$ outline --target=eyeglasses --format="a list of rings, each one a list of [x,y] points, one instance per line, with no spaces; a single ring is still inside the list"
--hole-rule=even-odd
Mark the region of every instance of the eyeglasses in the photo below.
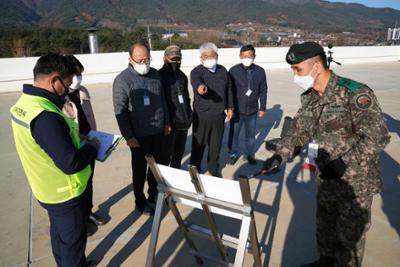
[[[135,60],[134,58],[131,58],[133,62],[137,63],[138,64],[149,64],[151,61],[151,57],[149,58],[139,59]]]
[[[201,58],[204,60],[211,59],[215,59],[218,57],[215,55],[203,55],[205,54],[201,55]]]

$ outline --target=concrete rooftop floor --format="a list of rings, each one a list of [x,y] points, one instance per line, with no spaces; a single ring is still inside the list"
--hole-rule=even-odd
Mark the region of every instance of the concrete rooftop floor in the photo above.
[[[301,168],[301,159],[298,158],[285,166],[280,173],[272,176],[251,179],[250,184],[253,198],[258,236],[262,249],[262,258],[264,266],[297,266],[314,260],[318,256],[315,237],[315,184],[312,175]],[[400,141],[400,62],[373,64],[334,66],[334,70],[339,74],[367,84],[374,90],[379,100],[392,136],[391,142],[381,154],[382,173],[384,177],[385,189],[383,193],[375,196],[372,209],[372,226],[368,234],[363,266],[368,267],[382,266],[389,267],[400,266]],[[99,266],[144,266],[151,232],[152,218],[141,216],[134,212],[134,199],[131,187],[130,152],[123,143],[105,163],[97,163],[94,180],[94,210],[110,219],[107,225],[99,227],[97,232],[88,240],[86,253],[89,259],[100,260]],[[15,149],[10,126],[9,108],[16,100],[21,93],[0,94],[0,148],[0,266],[26,266],[28,238],[29,188]],[[224,141],[221,153],[221,164],[224,178],[232,179],[241,174],[249,174],[259,169],[263,160],[271,154],[265,150],[263,143],[265,139],[279,136],[284,116],[293,116],[299,106],[299,97],[300,91],[292,82],[291,69],[267,71],[269,90],[268,97],[268,109],[266,117],[257,122],[257,166],[248,166],[240,159],[234,166],[226,165],[228,160],[227,147],[227,127],[225,131]],[[171,213],[166,211],[162,222],[156,258],[157,266],[195,266],[195,260],[188,252],[188,248]],[[35,200],[33,222],[33,266],[55,266],[51,251],[49,232],[49,223],[46,213]],[[99,130],[120,133],[113,114],[111,84],[96,84],[87,86],[92,94],[93,104]],[[217,223],[224,233],[236,234],[240,231],[238,221],[217,216]],[[184,206],[179,206],[184,218],[198,224],[206,224],[201,212]],[[211,241],[195,238],[196,244],[200,250],[210,255],[218,256],[217,251]],[[186,169],[190,154],[191,134],[189,133],[183,165]],[[252,256],[247,253],[244,266],[252,266]],[[204,266],[216,266],[214,262],[206,261]],[[231,259],[234,259],[234,251],[228,250]]]

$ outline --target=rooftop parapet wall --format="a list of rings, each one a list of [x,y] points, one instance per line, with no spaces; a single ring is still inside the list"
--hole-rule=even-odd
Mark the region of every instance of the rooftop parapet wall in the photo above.
[[[83,84],[106,83],[111,83],[118,73],[127,67],[129,54],[126,52],[119,52],[117,53],[85,54],[77,56],[84,66],[85,70],[83,78]],[[345,64],[375,63],[382,62],[391,62],[400,60],[400,46],[371,46],[366,47],[333,47],[333,56],[335,60]],[[32,83],[33,75],[32,69],[38,57],[31,57],[27,58],[0,58],[0,92],[7,92],[20,91],[23,83]],[[285,61],[285,57],[288,47],[269,47],[267,48],[256,48],[256,58],[255,62],[268,70],[289,67]],[[239,62],[239,48],[227,48],[223,49],[219,49],[219,63],[228,69]],[[200,63],[199,54],[198,50],[183,50],[182,70],[187,74],[196,66]],[[163,51],[152,51],[151,55],[152,59],[151,66],[158,69],[163,65]]]

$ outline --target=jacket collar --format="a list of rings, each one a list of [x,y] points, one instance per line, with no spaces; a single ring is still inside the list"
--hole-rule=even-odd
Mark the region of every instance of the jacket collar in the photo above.
[[[322,104],[326,104],[337,101],[336,100],[337,92],[337,90],[335,90],[338,78],[338,76],[332,72],[328,83],[322,96],[321,102]]]
[[[28,84],[24,84],[23,87],[23,93],[26,94],[35,96],[42,97],[47,99],[57,106],[58,108],[62,109],[63,106],[66,100],[66,99],[48,91],[44,89]]]
[[[160,70],[167,72],[169,74],[178,76],[178,75],[182,73],[181,69],[178,69],[176,72],[172,71],[172,70],[168,65],[164,63],[161,69]]]
[[[323,95],[321,96],[312,88],[308,89],[308,90],[301,94],[301,99],[302,103],[306,105],[310,105],[314,107],[321,105],[325,105],[336,101],[337,94],[337,90],[335,90],[338,77],[335,73],[331,72],[331,75]]]
[[[218,69],[219,71],[220,65],[218,64],[216,65],[214,69],[210,69],[206,68],[203,64],[200,64],[201,67],[210,72],[213,73],[217,72]]]
[[[148,73],[144,75],[140,75],[134,68],[132,64],[129,63],[128,66],[128,70],[133,74],[140,77],[147,77],[151,71],[151,68],[150,68]]]
[[[244,71],[253,70],[255,66],[255,64],[254,63],[249,66],[250,67],[246,67],[241,63],[239,63]]]

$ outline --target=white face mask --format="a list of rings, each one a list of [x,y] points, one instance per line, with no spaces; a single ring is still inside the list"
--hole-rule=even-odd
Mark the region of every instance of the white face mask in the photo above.
[[[254,59],[252,58],[243,58],[242,60],[241,58],[241,63],[246,67],[248,67],[252,65],[254,61]]]
[[[133,63],[134,70],[140,75],[145,75],[149,72],[150,68],[150,65],[148,64],[139,64],[135,63],[134,65]]]
[[[305,91],[313,87],[314,85],[314,79],[311,75],[301,76],[295,75],[294,78],[294,83],[298,85],[300,87]]]
[[[203,61],[202,62],[203,66],[208,69],[215,69],[215,68],[217,64],[217,60],[215,59],[208,59]]]
[[[313,71],[312,69],[310,73],[310,74],[304,76],[294,75],[294,83],[296,84],[305,91],[313,87],[315,82],[315,78],[311,76],[311,74]]]
[[[69,88],[73,90],[69,90],[72,91],[73,91],[79,88],[81,84],[82,80],[82,75],[74,75],[73,78],[72,83]]]

